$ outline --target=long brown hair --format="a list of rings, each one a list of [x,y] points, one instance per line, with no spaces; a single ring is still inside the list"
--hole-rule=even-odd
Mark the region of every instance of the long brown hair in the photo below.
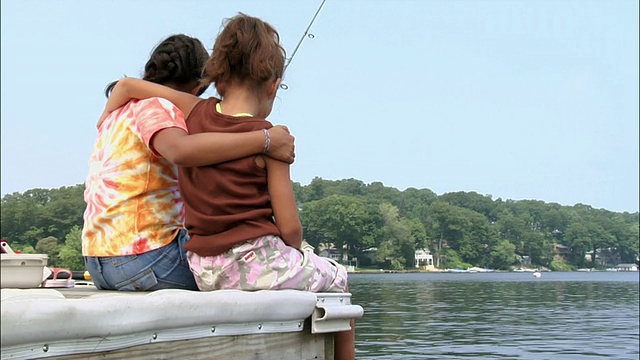
[[[285,51],[280,42],[279,35],[274,27],[258,18],[241,13],[225,21],[225,26],[218,36],[214,45],[212,55],[206,63],[202,82],[205,87],[214,82],[219,94],[224,97],[226,87],[231,81],[248,82],[254,86],[259,86],[272,79],[281,78],[284,70],[285,56]]]

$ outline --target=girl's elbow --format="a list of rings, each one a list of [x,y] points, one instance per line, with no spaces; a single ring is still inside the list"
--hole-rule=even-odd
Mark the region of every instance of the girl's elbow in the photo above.
[[[114,91],[117,87],[120,91],[126,94],[128,94],[132,84],[135,80],[133,78],[125,77],[118,81],[114,89]]]
[[[172,158],[167,158],[170,162],[180,167],[184,167],[189,166],[187,161],[184,161],[186,160],[182,158],[177,156],[173,156]]]
[[[299,247],[302,241],[302,227],[300,226],[292,226],[290,227],[286,227],[282,229],[280,229],[282,238],[284,239],[289,243],[297,244],[298,248]]]
[[[190,166],[190,156],[187,151],[186,151],[179,146],[173,146],[166,148],[161,154],[165,159],[174,164],[178,166]]]
[[[189,167],[196,166],[191,156],[187,153],[183,151],[176,151],[176,152],[172,154],[172,159],[169,159],[172,163],[178,166],[183,167]]]

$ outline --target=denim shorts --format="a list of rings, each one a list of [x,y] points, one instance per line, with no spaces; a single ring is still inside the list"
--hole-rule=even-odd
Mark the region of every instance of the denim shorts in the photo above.
[[[189,267],[184,245],[189,238],[186,229],[181,229],[173,241],[166,246],[141,254],[125,256],[97,257],[85,257],[85,263],[95,285],[98,289],[107,290],[136,291],[150,291],[162,289],[176,289],[199,290]]]

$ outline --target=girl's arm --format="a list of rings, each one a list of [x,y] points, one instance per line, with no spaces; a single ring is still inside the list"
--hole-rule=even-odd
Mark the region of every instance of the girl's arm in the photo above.
[[[302,241],[302,226],[298,214],[297,206],[290,178],[290,168],[288,164],[268,157],[264,157],[267,173],[268,189],[274,214],[276,225],[281,233],[281,237],[287,245],[295,248],[300,249]]]
[[[157,132],[151,140],[151,144],[158,153],[171,162],[177,165],[187,167],[195,167],[219,163],[261,153],[265,146],[265,135],[262,130],[243,133],[203,133],[190,135],[182,129],[176,128],[167,128]],[[294,139],[283,126],[277,126],[269,129],[271,146],[267,156],[280,159],[288,164],[294,161]]]
[[[191,167],[208,165],[233,160],[260,153],[265,149],[266,141],[266,136],[262,130],[245,133],[206,133],[191,135],[177,128],[168,128],[158,131],[151,140],[151,144],[161,155],[177,165]],[[115,86],[108,100],[105,110],[98,123],[98,128],[109,114],[125,104],[132,99],[143,99],[151,97],[159,97],[167,99],[180,109],[186,118],[201,99],[197,96],[143,80],[132,78],[123,78]],[[275,126],[269,130],[270,143],[269,150],[266,155],[291,164],[294,160],[294,138],[285,126]]]
[[[98,122],[97,126],[99,129],[103,122],[110,113],[126,104],[133,99],[144,99],[154,97],[158,97],[166,99],[171,102],[183,112],[185,119],[187,118],[195,105],[202,99],[194,95],[147,81],[134,78],[124,78],[118,81],[109,97],[103,113]]]

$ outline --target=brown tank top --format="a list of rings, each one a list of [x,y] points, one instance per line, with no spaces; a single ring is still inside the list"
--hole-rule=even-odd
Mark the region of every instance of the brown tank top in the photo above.
[[[196,253],[201,256],[214,256],[225,252],[237,244],[266,235],[281,235],[273,220],[273,213],[268,192],[266,170],[256,165],[257,154],[249,157],[208,166],[185,168],[179,168],[179,185],[185,206],[185,224],[191,239],[185,244],[185,249]],[[209,98],[198,103],[191,112],[186,122],[190,134],[209,132],[239,133],[271,128],[272,124],[263,118],[251,117],[236,117],[218,113],[215,106],[220,100],[216,98]]]

